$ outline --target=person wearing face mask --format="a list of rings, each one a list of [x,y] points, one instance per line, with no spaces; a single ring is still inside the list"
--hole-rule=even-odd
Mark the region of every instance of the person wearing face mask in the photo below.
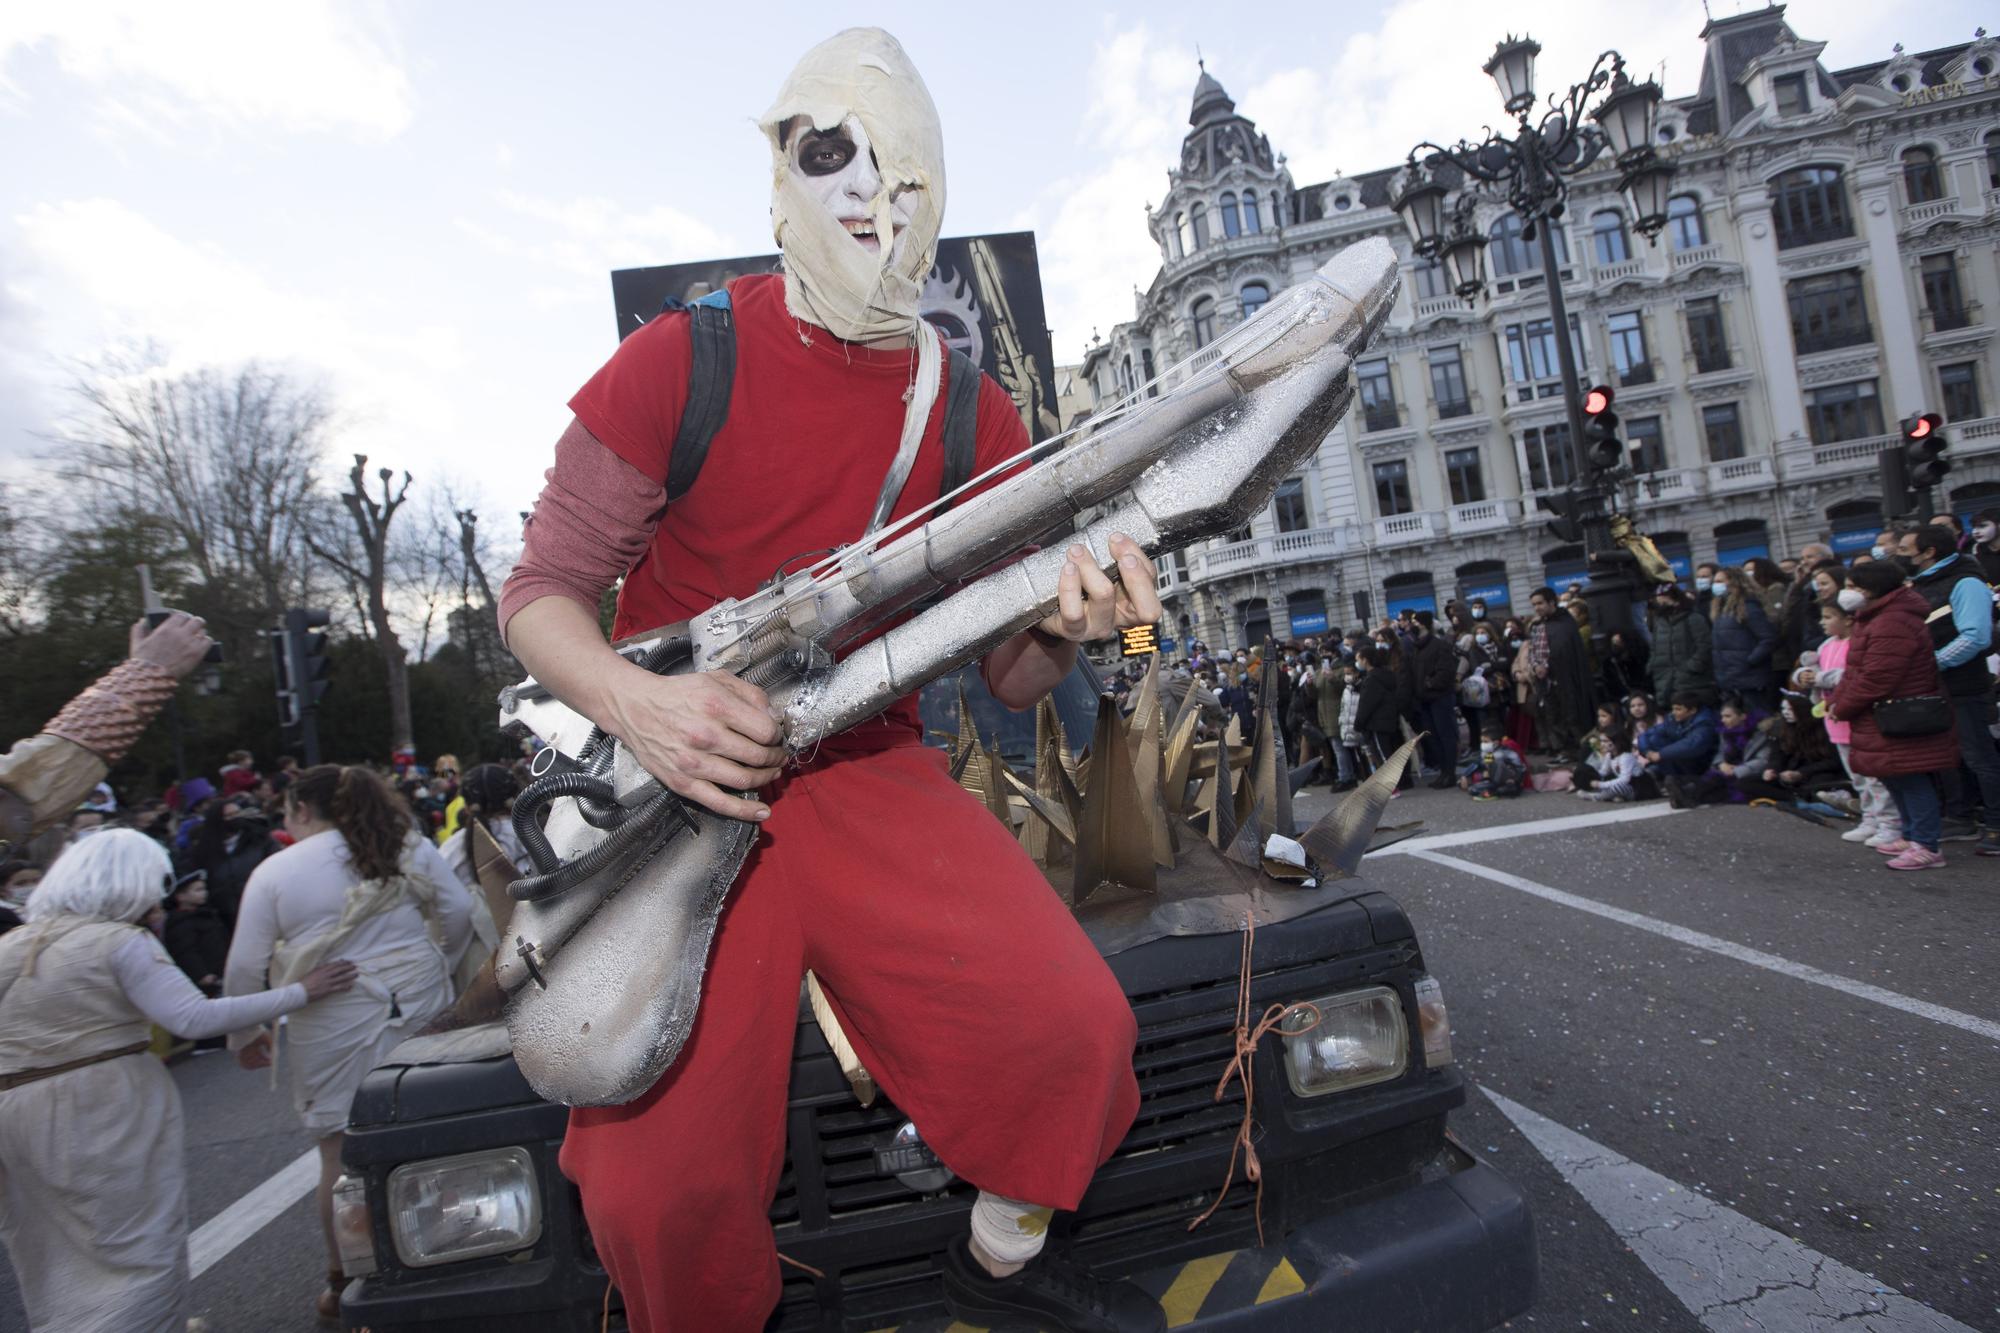
[[[1696,610],[1706,619],[1709,615],[1709,608],[1713,595],[1713,585],[1715,581],[1717,566],[1711,563],[1705,563],[1695,567],[1692,597]]]
[[[203,872],[208,882],[209,903],[233,930],[239,903],[250,876],[257,866],[282,848],[273,837],[269,820],[247,795],[218,801],[219,811],[205,820],[192,845],[183,870]]]
[[[1974,516],[1971,532],[1972,545],[1968,553],[1978,562],[1983,576],[1990,587],[2000,588],[2000,513],[1990,509],[1981,511]]]
[[[1902,840],[1901,818],[1886,786],[1877,778],[1860,775],[1853,767],[1851,748],[1852,724],[1835,718],[1830,711],[1831,698],[1844,676],[1855,622],[1853,613],[1836,598],[1820,610],[1825,635],[1811,667],[1800,670],[1801,683],[1812,691],[1815,712],[1823,719],[1825,730],[1860,802],[1860,819],[1856,828],[1843,833],[1842,839],[1872,848]],[[1857,593],[1852,600],[1859,606],[1862,597]]]
[[[634,1330],[761,1330],[782,1285],[767,1212],[784,1157],[786,1096],[799,990],[807,958],[855,1046],[946,1164],[981,1190],[942,1263],[946,1303],[965,1322],[1095,1330],[1160,1328],[1159,1305],[1130,1284],[1103,1283],[1044,1243],[1052,1211],[1073,1208],[1136,1117],[1135,1019],[1119,983],[1015,839],[952,781],[907,698],[788,764],[779,722],[762,690],[726,672],[655,676],[619,659],[599,630],[594,609],[603,590],[619,585],[616,635],[644,632],[753,592],[800,552],[844,546],[937,500],[947,471],[942,431],[953,366],[917,305],[937,247],[947,193],[942,126],[920,75],[896,39],[878,29],[847,29],[806,53],[761,118],[783,274],[739,277],[727,286],[737,363],[728,413],[693,484],[670,495],[668,482],[691,370],[691,315],[669,311],[635,331],[580,392],[498,610],[507,645],[555,696],[620,739],[667,788],[724,816],[763,823],[765,832],[715,931],[699,1018],[670,1072],[631,1104],[573,1109],[561,1157]],[[1152,562],[1135,541],[1112,538],[1117,584],[1081,546],[1063,570],[1057,610],[989,652],[981,668],[992,695],[1016,711],[1032,707],[1072,671],[1080,645],[1161,617]],[[976,379],[973,477],[1000,467],[1028,446],[1027,429],[1007,392],[985,375]],[[964,1002],[946,1026],[922,1018],[946,989]],[[952,874],[938,873],[938,847],[951,848]]]
[[[1457,719],[1458,685],[1456,656],[1449,640],[1437,633],[1433,613],[1419,612],[1415,622],[1414,668],[1417,690],[1417,709],[1420,729],[1429,733],[1427,743],[1436,772],[1430,786],[1442,790],[1454,786],[1457,760]]]
[[[1720,567],[1711,586],[1710,619],[1712,655],[1715,683],[1723,691],[1739,694],[1761,711],[1769,711],[1775,703],[1775,678],[1772,661],[1778,631],[1744,576],[1734,568]]]
[[[1957,765],[1959,755],[1955,717],[1945,712],[1942,730],[1924,718],[1923,734],[1889,734],[1878,721],[1877,711],[1894,700],[1903,706],[1891,716],[1910,714],[1912,702],[1942,697],[1943,686],[1925,622],[1928,609],[1924,596],[1908,584],[1899,566],[1886,561],[1854,566],[1838,602],[1856,617],[1845,668],[1830,702],[1829,716],[1851,724],[1849,761],[1854,773],[1883,780],[1897,806],[1903,838],[1875,846],[1895,871],[1920,871],[1941,867],[1941,808],[1933,776]]]
[[[1712,659],[1711,627],[1707,617],[1696,609],[1694,599],[1677,584],[1663,584],[1658,587],[1649,609],[1653,649],[1648,664],[1653,698],[1669,700],[1682,693],[1692,693],[1711,705],[1718,699]]]
[[[1943,780],[1945,804],[1944,839],[1951,841],[1975,841],[1980,856],[2000,856],[2000,754],[1988,729],[1994,718],[1993,677],[1985,661],[1994,644],[1994,600],[1978,566],[1958,552],[1955,532],[1941,523],[1932,523],[1900,536],[1898,559],[1928,607],[1927,628],[1936,663],[1954,710],[1963,767],[1972,779],[1966,782],[1955,765],[1946,769]]]

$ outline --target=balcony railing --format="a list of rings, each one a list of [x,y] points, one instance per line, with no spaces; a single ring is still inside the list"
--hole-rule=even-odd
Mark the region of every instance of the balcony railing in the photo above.
[[[1819,243],[1852,238],[1855,233],[1850,220],[1843,218],[1839,221],[1800,226],[1788,226],[1781,224],[1777,227],[1777,248],[1783,251]]]
[[[1620,370],[1618,380],[1621,387],[1628,387],[1653,383],[1656,378],[1655,366],[1649,361],[1644,361]]]
[[[1692,360],[1694,373],[1701,374],[1733,368],[1733,359],[1730,348],[1724,340],[1693,339],[1692,344]]]
[[[1874,339],[1871,326],[1866,325],[1854,327],[1827,329],[1809,332],[1794,328],[1795,351],[1802,355],[1871,343]]]
[[[1321,527],[1260,536],[1194,554],[1190,558],[1189,582],[1200,582],[1219,577],[1237,575],[1272,566],[1291,565],[1305,561],[1336,558],[1346,553],[1349,543],[1345,528]]]
[[[1430,540],[1439,535],[1437,519],[1441,516],[1432,511],[1421,511],[1376,519],[1375,523],[1377,544],[1381,546],[1405,545]]]
[[[1394,404],[1370,404],[1365,406],[1362,413],[1364,429],[1369,432],[1397,430],[1401,425],[1400,412]]]
[[[1926,306],[1923,311],[1923,320],[1927,331],[1941,333],[1967,328],[1978,321],[1979,302],[1962,301],[1936,306]]]
[[[1610,264],[1598,265],[1594,271],[1595,281],[1600,284],[1608,284],[1639,276],[1644,272],[1645,265],[1643,260],[1634,258]]]
[[[1708,465],[1709,492],[1716,494],[1729,493],[1766,488],[1773,485],[1775,478],[1771,459],[1767,454]]]
[[[1468,302],[1454,295],[1446,295],[1436,297],[1418,298],[1415,303],[1416,318],[1421,319],[1443,314],[1469,314],[1472,308]]]
[[[1638,478],[1637,491],[1640,504],[1652,504],[1677,503],[1698,497],[1704,490],[1705,475],[1700,469],[1673,469],[1652,472]]]
[[[1675,251],[1673,255],[1673,265],[1677,272],[1703,263],[1718,261],[1722,258],[1722,249],[1719,244],[1712,243],[1684,250]]]
[[[1904,227],[1920,226],[1957,211],[1958,205],[1956,198],[1947,197],[1906,206],[1902,209],[1901,215]]]
[[[1447,420],[1463,416],[1471,415],[1474,411],[1474,405],[1469,398],[1433,401],[1434,416],[1439,420]]]
[[[1448,512],[1449,531],[1455,536],[1502,529],[1513,526],[1519,515],[1519,502],[1511,499],[1497,498],[1455,505]]]

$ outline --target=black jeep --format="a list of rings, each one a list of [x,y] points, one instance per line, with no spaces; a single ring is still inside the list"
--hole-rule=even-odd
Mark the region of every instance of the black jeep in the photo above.
[[[1354,894],[1258,931],[1250,1014],[1278,1001],[1314,1001],[1325,1017],[1312,1033],[1267,1035],[1255,1060],[1255,1143],[1263,1168],[1261,1245],[1257,1190],[1241,1174],[1212,1218],[1189,1230],[1222,1189],[1244,1112],[1241,1082],[1215,1091],[1234,1053],[1241,942],[1235,934],[1159,938],[1108,957],[1140,1021],[1135,1064],[1143,1099],[1137,1121],[1074,1215],[1058,1216],[1055,1237],[1100,1273],[1130,1276],[1160,1299],[1175,1330],[1483,1330],[1528,1309],[1536,1288],[1537,1258],[1528,1205],[1518,1189],[1448,1134],[1447,1115],[1464,1102],[1465,1083],[1452,1061],[1444,1004],[1407,917],[1393,900],[1349,880]],[[484,1333],[623,1328],[619,1302],[593,1247],[576,1190],[556,1168],[568,1111],[537,1099],[507,1051],[504,1027],[493,1025],[410,1041],[365,1080],[353,1105],[336,1210],[350,1280],[341,1306],[346,1325],[381,1332]],[[802,1001],[791,1082],[787,1163],[770,1213],[781,1252],[824,1276],[789,1267],[771,1330],[940,1330],[948,1326],[936,1263],[964,1228],[973,1193],[923,1148],[918,1128],[883,1097],[863,1109]],[[1011,714],[985,695],[975,668],[961,674],[975,717],[1005,759],[1025,764],[1033,748],[1033,714]],[[1089,737],[1097,682],[1082,668],[1056,696],[1069,737]],[[926,726],[951,732],[958,681],[947,677],[923,697]]]

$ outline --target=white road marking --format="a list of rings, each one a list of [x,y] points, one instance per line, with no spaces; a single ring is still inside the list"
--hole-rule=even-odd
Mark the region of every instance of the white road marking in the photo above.
[[[1394,844],[1371,856],[1407,855],[1428,850],[1515,839],[1681,814],[1665,802],[1639,804],[1607,811],[1520,822],[1442,834],[1419,836]]]
[[[1705,1328],[1721,1333],[1823,1329],[1834,1324],[1879,1333],[1975,1333],[1968,1327],[1667,1177],[1654,1172],[1484,1086],[1482,1091]]]
[[[1711,935],[1583,897],[1502,871],[1434,852],[1421,850],[1411,853],[1415,857],[1687,945],[1956,1028],[2000,1043],[2000,1022],[1937,1005]]]
[[[199,1276],[313,1190],[320,1176],[320,1155],[316,1146],[305,1152],[191,1233],[188,1245],[191,1279]]]

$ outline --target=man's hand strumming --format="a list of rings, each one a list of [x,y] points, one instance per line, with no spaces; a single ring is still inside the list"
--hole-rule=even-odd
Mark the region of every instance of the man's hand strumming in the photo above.
[[[1072,546],[1059,582],[1057,609],[1037,624],[1036,629],[1048,638],[1083,643],[1109,638],[1119,629],[1159,622],[1162,615],[1155,567],[1140,545],[1127,535],[1114,534],[1108,544],[1119,565],[1120,582],[1116,585],[1099,567],[1088,549],[1080,544]]]
[[[726,672],[702,672],[673,676],[645,676],[615,694],[606,728],[630,749],[643,767],[673,792],[722,816],[744,820],[763,820],[770,809],[760,801],[733,796],[732,790],[755,790],[776,779],[785,758],[780,723],[764,691]]]

